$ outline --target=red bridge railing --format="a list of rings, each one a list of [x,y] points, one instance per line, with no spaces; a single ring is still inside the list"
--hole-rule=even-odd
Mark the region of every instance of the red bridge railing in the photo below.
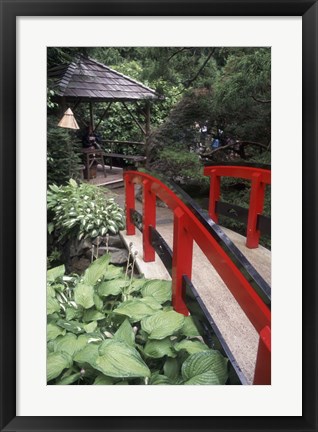
[[[134,235],[136,230],[132,215],[135,210],[135,184],[143,185],[143,212],[142,216],[143,234],[143,259],[147,262],[155,261],[155,251],[151,241],[151,230],[156,227],[156,196],[167,204],[174,214],[173,233],[172,280],[172,298],[173,306],[176,311],[185,315],[189,314],[185,300],[185,294],[183,286],[183,276],[188,277],[191,281],[193,250],[193,242],[196,242],[225,283],[259,334],[260,338],[254,380],[254,384],[271,384],[271,313],[269,308],[256,290],[254,285],[258,285],[257,278],[261,276],[249,273],[251,266],[220,228],[209,219],[203,223],[193,211],[183,201],[177,194],[179,190],[173,190],[174,186],[169,187],[157,178],[145,173],[127,170],[124,174],[126,199],[126,225],[127,235]],[[224,172],[229,172],[225,171],[218,171],[218,175]]]
[[[204,175],[209,176],[210,180],[209,214],[214,222],[218,223],[218,205],[220,204],[221,186],[221,177],[231,177],[251,180],[251,187],[250,198],[247,221],[246,246],[249,248],[258,248],[261,231],[259,224],[264,206],[265,191],[266,185],[271,185],[271,170],[252,166],[220,165],[213,165],[204,167]]]

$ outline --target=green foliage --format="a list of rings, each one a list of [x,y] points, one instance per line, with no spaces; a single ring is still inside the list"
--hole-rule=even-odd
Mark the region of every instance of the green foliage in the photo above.
[[[222,129],[236,137],[243,140],[256,141],[266,144],[270,143],[271,107],[270,101],[271,97],[271,52],[269,48],[250,48],[237,51],[229,56],[225,65],[213,86],[213,107],[212,112],[214,118],[218,124],[222,125]]]
[[[80,176],[80,171],[81,159],[79,153],[80,144],[78,143],[74,131],[56,126],[59,120],[54,116],[50,116],[48,119],[47,142],[47,180],[48,184],[55,184],[59,185],[64,183],[71,178],[78,179]]]
[[[186,186],[194,184],[206,189],[208,188],[209,182],[207,178],[203,176],[203,166],[199,159],[197,154],[184,151],[180,144],[179,149],[166,148],[160,152],[158,160],[152,164],[152,170],[156,171],[159,173],[163,173],[166,179],[172,180],[181,185]]]
[[[104,193],[96,186],[88,184],[82,183],[78,185],[72,178],[65,186],[50,185],[47,194],[47,204],[48,208],[52,213],[52,219],[48,226],[49,233],[54,232],[62,239],[66,236],[80,239],[89,237],[94,238],[98,236],[104,236],[109,232],[115,234],[120,230],[124,228],[124,211],[115,203],[114,198],[106,199]]]
[[[50,268],[55,266],[58,265],[59,262],[61,258],[61,251],[59,251],[55,246],[50,252],[47,258],[47,268]]]
[[[47,88],[47,107],[51,109],[54,108],[55,108],[59,105],[57,103],[52,100],[52,98],[55,94],[54,90]]]
[[[49,271],[47,281],[48,302],[47,315],[48,362],[47,371],[48,385],[116,385],[120,384],[133,385],[151,385],[226,384],[228,376],[228,361],[217,351],[211,349],[196,337],[183,335],[186,328],[192,333],[198,333],[190,317],[186,317],[172,310],[167,310],[171,300],[171,282],[156,280],[138,279],[125,275],[122,270],[114,276],[114,267],[109,263],[110,257],[106,254],[92,263],[82,277],[76,275],[64,276],[64,266]],[[100,294],[100,287],[110,282],[118,281],[116,292],[103,292],[101,308],[97,309],[91,299]],[[158,288],[161,305],[154,297],[153,287]],[[89,286],[89,296],[81,296]],[[77,296],[80,289],[81,295]],[[90,301],[86,303],[88,297]]]

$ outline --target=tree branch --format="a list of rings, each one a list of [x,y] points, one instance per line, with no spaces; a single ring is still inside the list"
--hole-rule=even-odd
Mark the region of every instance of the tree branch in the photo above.
[[[262,148],[266,150],[268,150],[268,146],[265,145],[261,143],[248,141],[236,141],[238,142],[228,144],[223,146],[221,146],[213,150],[208,153],[204,154],[201,155],[204,156],[209,156],[214,154],[222,150],[228,149],[232,147],[239,146],[237,145],[244,147],[248,145],[257,146]]]
[[[171,55],[170,56],[167,60],[168,63],[173,57],[181,52],[184,52],[182,51],[189,49],[186,47],[184,47],[176,51]]]
[[[214,53],[215,49],[216,48],[213,48],[202,65],[199,69],[195,75],[195,76],[188,80],[184,82],[183,81],[183,85],[186,87],[189,87],[191,83],[195,81],[203,70]]]

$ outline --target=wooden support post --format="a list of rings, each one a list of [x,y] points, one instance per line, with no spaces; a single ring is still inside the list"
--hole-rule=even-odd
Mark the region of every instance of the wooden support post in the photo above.
[[[90,116],[90,123],[92,127],[93,131],[95,129],[94,124],[94,118],[93,109],[93,105],[92,101],[89,102]]]
[[[94,129],[94,131],[96,131],[104,118],[109,110],[112,104],[112,100],[111,103],[110,101],[103,113],[98,123]]]
[[[149,151],[151,150],[149,149],[150,141],[150,101],[146,101],[146,109],[145,113],[146,117],[145,134],[145,149],[146,163],[146,167],[148,167]]]
[[[75,103],[75,105],[74,103],[72,110],[74,114],[75,112],[75,111],[78,106],[81,102],[82,101],[80,97]]]
[[[141,131],[144,135],[146,134],[145,130],[140,124],[137,119],[134,115],[129,109],[125,102],[122,102],[124,107],[133,120],[140,129]]]
[[[267,326],[261,330],[260,335],[258,351],[257,355],[255,371],[253,385],[271,385],[271,329]]]
[[[209,214],[211,218],[214,222],[218,223],[218,216],[216,212],[216,204],[217,202],[220,198],[220,191],[221,179],[219,175],[218,177],[216,170],[212,170],[210,176],[210,185],[209,206]]]
[[[252,177],[249,208],[247,227],[247,237],[246,246],[249,248],[257,248],[259,243],[260,234],[260,230],[257,229],[257,225],[258,215],[262,213],[264,204],[265,192],[265,183],[261,182],[260,177],[262,176],[258,173],[254,173]]]
[[[156,227],[156,196],[151,190],[151,185],[148,180],[144,180],[143,183],[143,258],[145,262],[151,262],[155,261],[155,250],[151,244],[150,237],[150,225],[154,228]]]
[[[124,174],[125,188],[125,199],[126,221],[126,234],[129,235],[135,235],[135,226],[132,219],[131,214],[131,210],[135,210],[135,194],[134,185],[128,175]]]
[[[184,300],[185,295],[183,291],[183,275],[188,276],[191,280],[192,268],[193,246],[193,238],[190,233],[186,228],[185,224],[186,220],[186,215],[179,207],[174,212],[173,250],[172,271],[172,302],[174,309],[178,312],[188,316],[189,312]]]

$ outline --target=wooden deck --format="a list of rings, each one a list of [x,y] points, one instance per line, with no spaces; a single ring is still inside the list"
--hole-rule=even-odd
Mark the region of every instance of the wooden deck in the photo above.
[[[82,180],[87,183],[92,184],[99,186],[114,187],[119,187],[123,186],[123,168],[115,167],[111,167],[107,165],[105,165],[106,171],[106,178],[104,175],[103,169],[101,165],[97,165],[97,173],[96,178],[95,178],[88,180],[84,180],[86,179]]]

